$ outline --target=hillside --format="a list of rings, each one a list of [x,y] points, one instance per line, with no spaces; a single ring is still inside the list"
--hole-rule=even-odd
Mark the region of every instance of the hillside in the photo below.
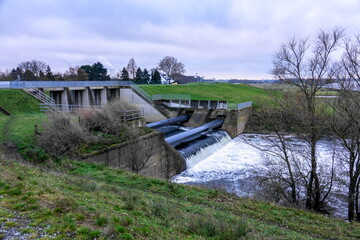
[[[38,237],[61,239],[92,239],[98,237],[102,239],[116,238],[123,239],[236,239],[246,234],[246,239],[355,239],[360,237],[359,224],[349,223],[294,209],[280,207],[273,204],[239,198],[219,191],[200,189],[136,175],[125,171],[108,168],[104,166],[81,162],[64,161],[60,164],[53,164],[52,169],[8,161],[0,159],[0,180],[0,236],[5,237],[17,232],[29,238]]]
[[[230,103],[239,103],[249,101],[256,101],[260,98],[266,98],[266,91],[263,89],[243,84],[211,83],[205,83],[201,84],[197,84],[175,85],[141,85],[141,88],[151,95],[160,94],[190,94],[192,100],[224,100]]]
[[[21,90],[9,89],[0,89],[0,106],[4,108],[12,114],[27,113],[38,113],[39,111],[39,101],[30,95]]]

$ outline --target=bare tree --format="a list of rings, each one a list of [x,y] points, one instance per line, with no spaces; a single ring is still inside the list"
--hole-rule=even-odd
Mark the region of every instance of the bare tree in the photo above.
[[[341,87],[340,94],[336,101],[332,103],[333,114],[333,118],[330,119],[330,124],[334,130],[335,136],[339,138],[343,147],[348,155],[341,160],[347,165],[348,187],[348,217],[349,221],[355,220],[360,221],[359,196],[360,174],[360,92],[357,90],[360,90],[360,34],[353,39],[347,39],[344,44],[344,53],[339,63],[335,65],[334,72]]]
[[[134,58],[131,58],[126,68],[127,71],[129,75],[130,79],[134,79],[135,77],[137,68],[138,68],[135,62]]]
[[[317,152],[316,145],[320,138],[323,137],[323,124],[321,115],[318,110],[319,105],[315,98],[316,94],[331,76],[332,71],[330,71],[331,63],[331,55],[336,49],[343,34],[343,30],[337,28],[329,32],[319,31],[311,46],[308,38],[294,38],[282,45],[274,57],[272,74],[278,79],[297,86],[299,90],[297,94],[298,99],[297,106],[293,106],[293,104],[286,104],[280,107],[296,116],[295,121],[297,123],[296,129],[301,137],[308,143],[310,151],[310,163],[311,167],[307,181],[306,198],[306,207],[320,212],[321,202],[321,189],[318,169]],[[292,112],[295,108],[296,112]]]
[[[151,139],[147,139],[149,140],[141,141],[135,141],[129,144],[126,149],[128,157],[127,158],[127,165],[130,170],[136,173],[138,173],[143,169],[150,159],[154,154],[157,148],[157,142],[155,142]]]
[[[158,70],[160,70],[166,73],[169,77],[174,74],[182,74],[186,72],[185,67],[185,65],[181,62],[177,62],[179,61],[175,58],[170,56],[167,56],[160,60],[158,67]]]
[[[63,77],[66,79],[64,80],[71,81],[78,81],[78,73],[77,75],[78,69],[81,69],[78,66],[72,67],[70,65],[69,69],[64,72]]]
[[[33,61],[28,61],[20,63],[18,66],[19,70],[20,68],[22,72],[24,72],[29,71],[33,73],[36,77],[40,77],[41,73],[45,73],[48,66],[47,64],[41,61],[37,60],[31,60]]]
[[[265,143],[253,143],[251,140],[246,142],[264,153],[264,164],[267,168],[263,175],[260,179],[260,183],[264,188],[269,189],[274,200],[278,202],[285,200],[292,204],[298,204],[300,188],[299,185],[304,177],[302,174],[301,164],[292,152],[291,146],[288,141],[288,127],[291,121],[291,116],[289,115],[281,109],[274,109],[263,105],[263,107],[253,112],[253,116],[262,122],[273,135],[267,138]]]

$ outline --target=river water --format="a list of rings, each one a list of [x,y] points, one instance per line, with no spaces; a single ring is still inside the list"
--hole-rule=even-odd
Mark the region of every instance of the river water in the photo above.
[[[243,134],[229,141],[214,153],[202,160],[194,164],[189,165],[187,170],[174,177],[172,181],[179,183],[212,188],[222,189],[240,196],[255,196],[262,190],[258,184],[258,180],[266,171],[265,158],[264,153],[253,146],[266,146],[269,142],[270,135],[252,134]],[[329,198],[329,206],[332,208],[331,215],[340,218],[346,218],[346,186],[339,180],[334,186],[331,194]],[[330,172],[330,169],[333,157],[334,149],[337,150],[336,159],[339,157],[339,153],[340,145],[329,139],[322,139],[317,146],[319,165],[323,172]],[[297,154],[305,156],[305,143],[294,137],[289,136],[289,139],[298,151]],[[335,160],[335,174],[340,176],[344,168],[344,164],[341,164],[338,160]],[[341,179],[346,182],[346,177]],[[303,161],[307,161],[305,157]]]

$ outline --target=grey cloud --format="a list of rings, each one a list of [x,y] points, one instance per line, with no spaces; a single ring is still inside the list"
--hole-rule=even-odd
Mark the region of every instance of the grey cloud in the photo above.
[[[214,76],[243,77],[249,76],[258,78],[271,77],[268,73],[271,66],[271,58],[280,43],[295,35],[311,35],[320,28],[331,28],[336,25],[345,27],[350,35],[359,30],[357,24],[360,20],[360,2],[356,0],[298,0],[294,1],[280,0],[269,1],[265,0],[246,1],[242,0],[113,0],[100,1],[72,0],[0,0],[0,53],[0,69],[11,68],[21,61],[37,59],[47,62],[55,69],[63,71],[70,65],[90,64],[101,59],[108,60],[117,70],[126,65],[130,58],[134,57],[139,66],[149,68],[154,67],[161,58],[167,55],[175,56],[185,64],[189,74],[197,73],[210,77]]]

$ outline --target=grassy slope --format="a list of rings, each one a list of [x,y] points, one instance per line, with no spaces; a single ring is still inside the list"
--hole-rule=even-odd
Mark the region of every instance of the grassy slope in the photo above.
[[[6,109],[7,110],[12,114],[27,113],[38,113],[39,111],[39,101],[35,99],[35,98],[21,90],[5,89],[0,89],[0,106]]]
[[[225,100],[231,103],[237,103],[249,101],[255,101],[259,98],[264,97],[266,94],[265,90],[251,86],[243,84],[231,84],[222,83],[218,84],[198,84],[176,85],[141,85],[141,88],[151,95],[160,94],[190,94],[193,101],[194,100]]]
[[[0,159],[0,229],[16,229],[29,236],[50,235],[60,239],[91,239],[99,236],[103,238],[142,239],[154,238],[163,239],[198,239],[225,238],[224,233],[236,234],[247,231],[247,239],[360,239],[360,225],[356,223],[348,223],[299,210],[280,207],[273,204],[238,198],[218,191],[199,189],[135,175],[127,172],[89,163],[64,161],[61,165],[55,164],[44,170],[34,166],[15,163]],[[45,119],[45,114],[21,114],[8,117],[0,117],[0,125],[3,139],[15,142],[21,148],[29,147],[33,142],[34,125]]]
[[[360,236],[359,225],[355,223],[349,223],[294,209],[280,207],[273,204],[238,198],[218,191],[199,189],[135,175],[124,171],[108,168],[103,166],[80,162],[65,162],[61,165],[55,164],[49,172],[27,165],[11,163],[2,159],[0,163],[0,197],[0,226],[8,228],[16,228],[33,235],[40,234],[38,228],[49,226],[43,234],[53,235],[57,231],[59,239],[67,238],[67,233],[80,239],[90,239],[96,236],[124,238],[152,238],[167,239],[175,236],[179,239],[207,239],[211,236],[221,238],[218,228],[221,222],[226,223],[234,229],[238,226],[240,233],[244,228],[250,231],[247,235],[249,239],[330,239],[354,239]],[[46,116],[42,114],[23,114],[5,118],[11,120],[7,129],[9,139],[16,142],[21,147],[28,147],[32,145],[34,125],[40,123]],[[213,235],[198,229],[212,229]],[[19,223],[15,220],[19,216],[23,216],[24,220]],[[204,219],[211,219],[210,223],[200,221]],[[33,228],[25,229],[29,223]]]
[[[0,196],[0,224],[5,229],[14,228],[33,236],[40,234],[55,236],[59,239],[89,239],[99,236],[103,238],[148,239],[224,239],[225,233],[229,232],[230,227],[234,227],[231,234],[247,232],[247,239],[354,239],[360,237],[359,224],[349,223],[294,209],[283,208],[272,204],[259,202],[252,200],[239,198],[217,191],[194,188],[132,174],[121,170],[110,169],[104,166],[80,162],[69,163],[57,171],[46,171],[26,165],[0,160]],[[22,221],[16,221],[17,216],[21,216]],[[220,229],[224,223],[227,227]],[[27,224],[32,227],[26,229]]]

